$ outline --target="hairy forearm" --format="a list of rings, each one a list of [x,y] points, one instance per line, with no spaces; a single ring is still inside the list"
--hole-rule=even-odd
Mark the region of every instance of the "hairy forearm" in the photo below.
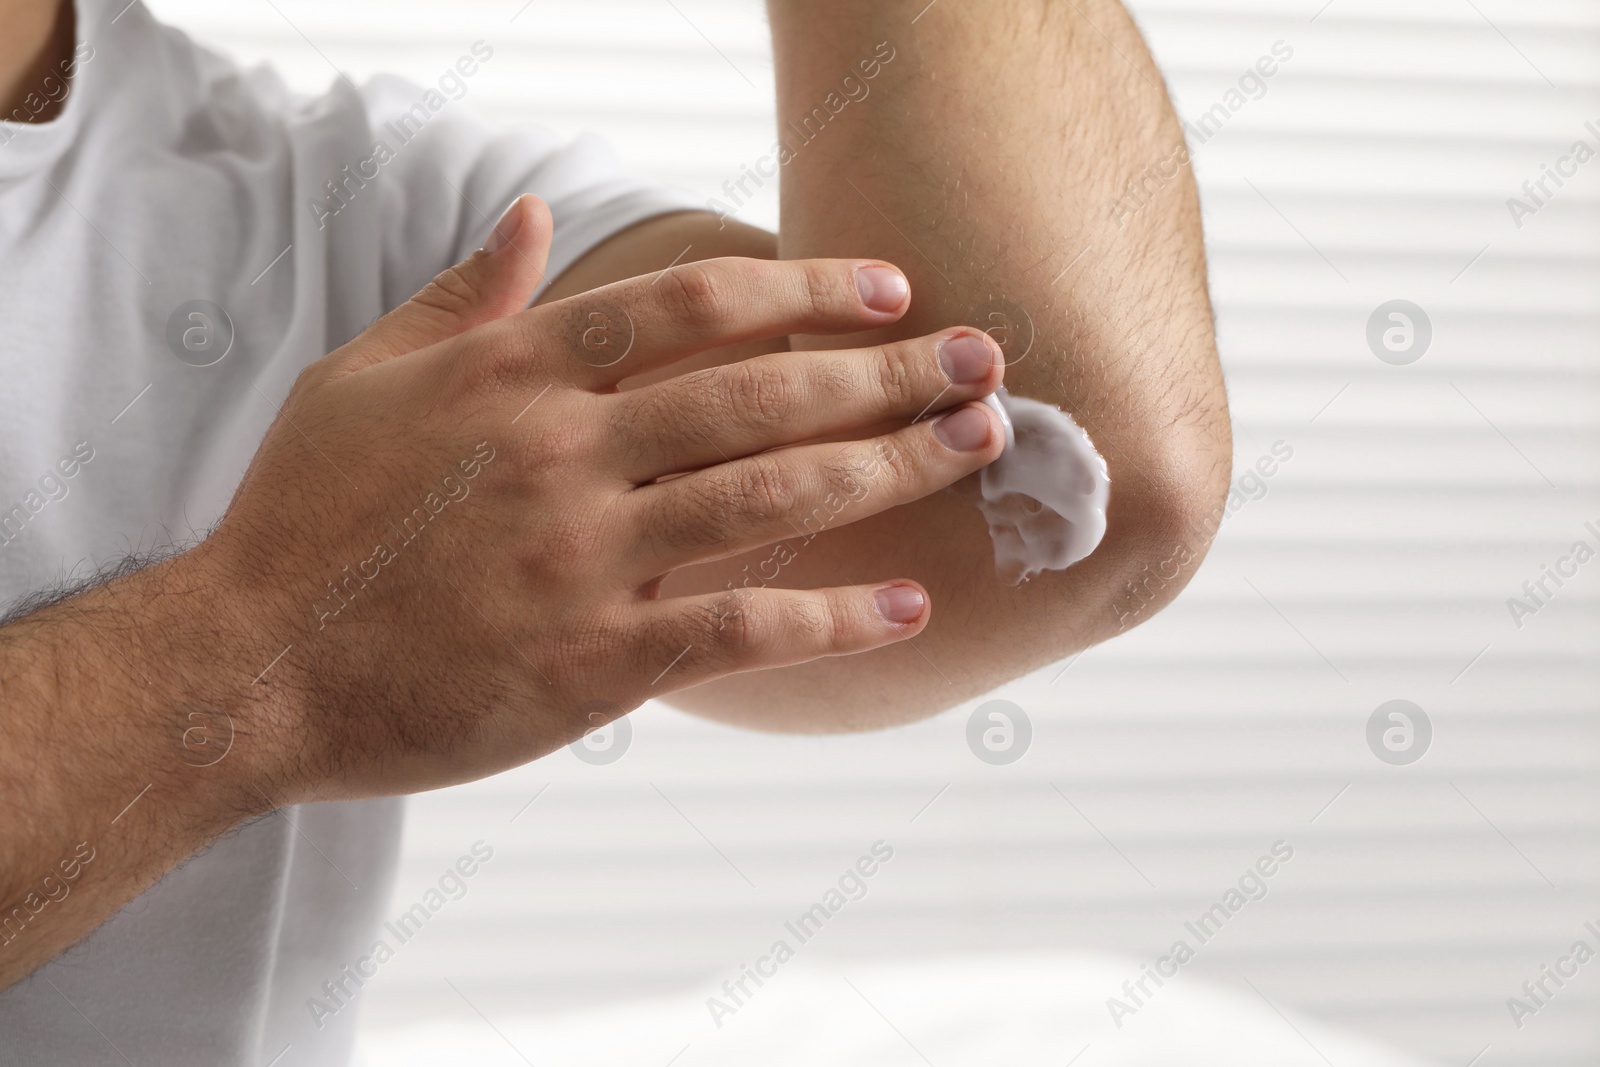
[[[250,732],[266,703],[265,687],[251,687],[249,638],[229,625],[230,613],[213,610],[219,599],[200,584],[193,570],[170,560],[56,603],[0,628],[0,827],[0,988],[11,985],[72,945],[124,904],[211,839],[251,814],[269,809],[266,786],[246,772]]]
[[[1181,167],[1134,212],[1112,209],[1130,179],[1174,154],[1183,137],[1153,62],[1121,4],[1105,0],[883,0],[770,0],[778,74],[779,132],[783,143],[781,256],[876,256],[900,264],[913,282],[912,312],[893,327],[853,338],[795,338],[796,347],[835,347],[917,334],[958,322],[1009,326],[1013,342],[1032,332],[1028,355],[1008,346],[1007,389],[1061,406],[1086,428],[1109,463],[1113,485],[1106,540],[1090,559],[1013,589],[995,577],[987,532],[969,485],[798,545],[772,585],[807,585],[901,574],[924,581],[933,595],[934,618],[916,645],[789,669],[785,678],[732,678],[682,696],[696,711],[738,721],[799,729],[880,724],[935,711],[1148,619],[1189,580],[1216,528],[1210,518],[1226,484],[1231,450],[1224,394],[1215,356],[1196,193],[1190,174]],[[695,581],[733,581],[752,556]]]

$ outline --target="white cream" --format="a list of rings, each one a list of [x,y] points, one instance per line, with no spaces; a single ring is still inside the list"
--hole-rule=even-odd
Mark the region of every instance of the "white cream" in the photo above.
[[[1092,553],[1104,536],[1110,489],[1109,469],[1086,433],[1068,414],[1051,405],[1010,395],[1002,388],[984,400],[999,414],[1006,427],[1007,446],[1001,457],[981,472],[979,506],[989,524],[997,573],[1012,584],[1022,583],[1042,571],[1065,569]]]

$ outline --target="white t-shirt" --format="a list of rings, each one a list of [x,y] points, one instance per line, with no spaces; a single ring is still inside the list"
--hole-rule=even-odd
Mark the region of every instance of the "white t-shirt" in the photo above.
[[[627,174],[597,139],[560,140],[542,131],[500,135],[471,115],[459,97],[497,61],[490,45],[463,39],[458,62],[429,87],[379,77],[359,91],[341,79],[317,99],[294,97],[270,70],[245,71],[121,0],[78,0],[78,46],[66,110],[50,124],[0,123],[0,391],[0,604],[167,540],[205,531],[218,517],[298,371],[351,337],[478,245],[515,195],[536,192],[550,203],[555,223],[550,279],[607,236],[652,215],[695,207],[688,198]],[[0,995],[0,1064],[324,1065],[348,1062],[359,1001],[330,1015],[311,1009],[329,982],[371,951],[389,902],[403,804],[387,801],[303,806],[256,820],[173,872],[75,948]]]

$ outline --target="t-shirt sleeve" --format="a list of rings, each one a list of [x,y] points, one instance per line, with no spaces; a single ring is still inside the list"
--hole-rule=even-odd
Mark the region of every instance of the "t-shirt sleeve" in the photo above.
[[[383,300],[391,308],[411,296],[441,270],[480,247],[500,215],[517,196],[533,192],[548,203],[555,223],[551,254],[540,292],[598,243],[640,221],[669,212],[705,209],[687,194],[629,171],[602,139],[589,133],[569,140],[539,126],[498,131],[457,99],[393,76],[377,76],[362,89],[373,137],[391,151],[383,166]]]

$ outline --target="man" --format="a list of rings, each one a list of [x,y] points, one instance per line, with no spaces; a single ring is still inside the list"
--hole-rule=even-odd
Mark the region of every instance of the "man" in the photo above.
[[[1214,351],[1195,193],[1186,172],[1146,187],[1134,211],[1124,188],[1182,139],[1138,32],[1117,2],[770,0],[781,116],[826,130],[783,153],[781,234],[730,223],[623,171],[596,142],[495,135],[456,100],[495,58],[491,43],[471,40],[431,87],[380,79],[299,101],[268,72],[243,72],[120,0],[0,0],[0,285],[7,292],[0,597],[22,599],[0,637],[0,1062],[333,1064],[347,1061],[355,1013],[313,1019],[304,1004],[370,946],[395,859],[401,794],[484,776],[545,754],[656,696],[724,721],[777,730],[869,729],[928,715],[1141,622],[1182,588],[1205,553],[1229,470],[1228,417]],[[1017,587],[999,580],[970,477],[1002,451],[1002,427],[980,400],[1001,383],[1073,413],[1109,460],[1114,489],[1106,539],[1088,560]],[[79,561],[118,561],[85,588],[45,596]],[[874,80],[870,99],[835,110],[845,78]],[[152,549],[211,531],[190,549],[153,560]]]

